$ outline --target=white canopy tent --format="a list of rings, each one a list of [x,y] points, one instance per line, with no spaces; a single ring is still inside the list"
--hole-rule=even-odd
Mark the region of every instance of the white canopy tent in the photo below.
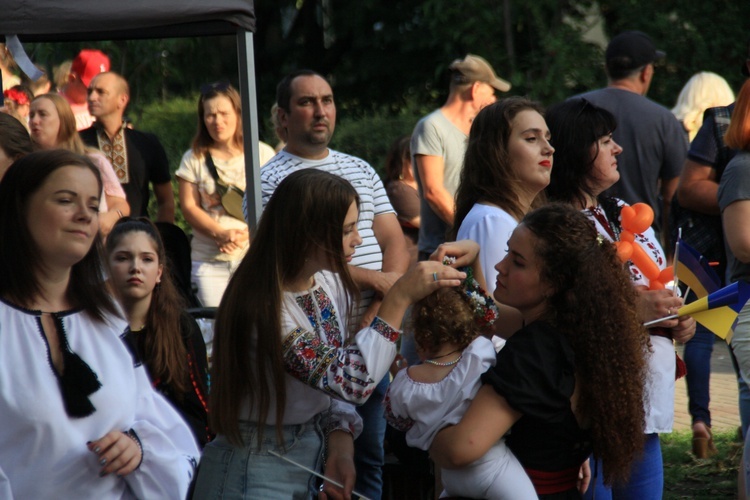
[[[258,138],[258,118],[256,98],[253,39],[255,20],[253,0],[130,0],[126,2],[115,0],[0,0],[0,35],[5,35],[10,46],[16,37],[22,42],[79,41],[187,37],[231,34],[236,36],[238,49],[239,85],[242,98],[243,127],[245,147],[247,190],[249,200],[248,209],[248,224],[254,228],[261,213]]]

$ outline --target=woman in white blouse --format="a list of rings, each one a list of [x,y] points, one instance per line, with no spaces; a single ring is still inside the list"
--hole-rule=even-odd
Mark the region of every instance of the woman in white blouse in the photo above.
[[[98,170],[88,158],[65,150],[37,151],[17,161],[0,183],[0,401],[0,499],[105,498],[185,498],[199,454],[190,430],[171,406],[153,390],[143,365],[131,355],[121,338],[127,326],[106,289],[101,274],[98,210],[102,183]]]

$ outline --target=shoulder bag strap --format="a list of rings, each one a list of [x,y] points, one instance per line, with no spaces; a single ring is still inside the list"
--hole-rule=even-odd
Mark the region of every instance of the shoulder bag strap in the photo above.
[[[205,157],[206,165],[211,175],[216,182],[224,185],[223,181],[219,177],[215,164],[209,152],[207,151],[204,156]]]

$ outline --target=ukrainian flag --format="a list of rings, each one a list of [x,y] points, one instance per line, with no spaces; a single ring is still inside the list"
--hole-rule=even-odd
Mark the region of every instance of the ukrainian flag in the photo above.
[[[718,275],[710,266],[706,258],[682,240],[680,238],[677,243],[676,255],[675,272],[676,277],[679,282],[684,283],[695,293],[697,297],[702,298],[718,290],[721,286],[721,281]]]
[[[680,308],[677,312],[677,316],[689,315],[719,337],[729,342],[739,313],[750,298],[750,284],[743,281],[739,281],[718,290]]]

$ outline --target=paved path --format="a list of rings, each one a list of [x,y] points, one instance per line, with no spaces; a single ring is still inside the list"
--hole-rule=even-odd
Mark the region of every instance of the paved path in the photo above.
[[[712,422],[712,426],[715,431],[723,431],[736,429],[739,425],[738,398],[737,382],[735,374],[726,344],[717,338],[714,347],[712,358],[710,386],[710,407]],[[678,431],[691,429],[691,421],[688,409],[686,386],[684,377],[676,382],[675,395],[675,420],[674,429]],[[682,356],[683,346],[677,346],[678,353]]]

